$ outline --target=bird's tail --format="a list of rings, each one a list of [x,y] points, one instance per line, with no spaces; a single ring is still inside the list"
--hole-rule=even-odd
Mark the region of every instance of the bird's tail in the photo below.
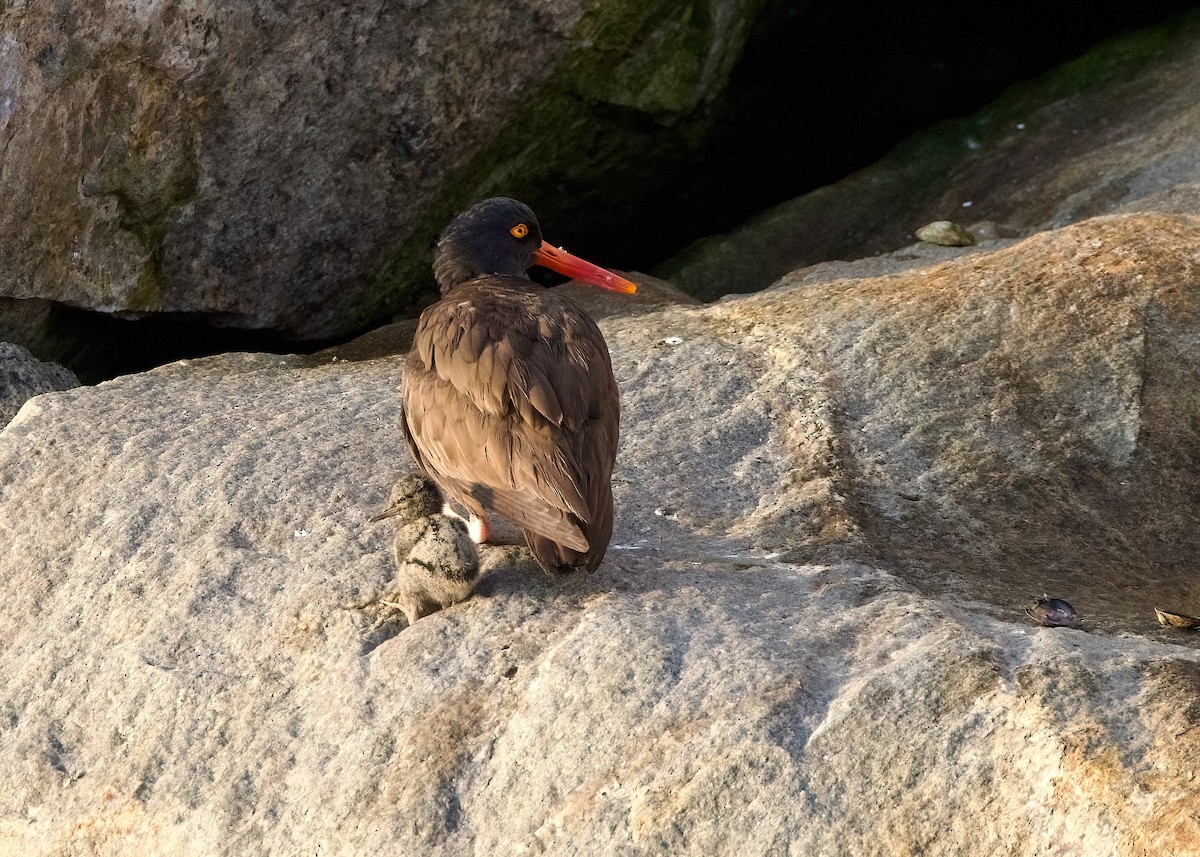
[[[525,531],[526,542],[541,568],[549,574],[568,574],[582,568],[590,572],[595,570],[603,559],[607,546],[607,540],[598,543],[598,548],[583,552],[565,546],[529,531]]]

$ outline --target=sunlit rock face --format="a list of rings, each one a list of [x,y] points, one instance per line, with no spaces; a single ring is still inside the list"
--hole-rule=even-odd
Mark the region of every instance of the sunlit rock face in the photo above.
[[[1095,854],[1170,853],[1197,839],[1193,776],[1200,753],[1197,637],[1156,624],[1154,606],[1196,614],[1200,443],[1200,218],[1175,215],[1121,215],[948,254],[933,262],[901,258],[794,273],[770,291],[717,304],[608,312],[603,321],[623,399],[614,542],[597,573],[550,579],[521,547],[483,547],[483,579],[472,597],[413,623],[379,609],[393,583],[392,527],[370,523],[396,477],[413,469],[397,430],[400,358],[233,355],[182,363],[32,400],[0,436],[0,740],[0,846],[14,853],[397,853],[712,854],[964,852],[1038,855],[1068,840]],[[1035,625],[1023,609],[1043,592],[1078,609],[1079,629]]]

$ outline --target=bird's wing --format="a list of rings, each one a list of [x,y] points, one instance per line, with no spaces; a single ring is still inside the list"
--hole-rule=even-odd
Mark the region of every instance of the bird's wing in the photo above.
[[[607,349],[596,325],[572,305],[531,290],[440,301],[423,314],[406,367],[404,392],[406,436],[417,460],[459,500],[471,499],[533,532],[582,552],[589,546],[580,526],[594,517],[589,456],[606,454],[610,463],[615,452],[615,413],[603,420],[602,408],[615,406],[616,396]],[[609,452],[591,449],[597,443]]]

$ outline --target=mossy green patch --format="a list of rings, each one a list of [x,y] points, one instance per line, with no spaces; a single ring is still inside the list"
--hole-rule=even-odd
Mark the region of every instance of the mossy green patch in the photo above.
[[[120,210],[119,227],[135,236],[145,255],[145,265],[134,289],[125,297],[125,307],[132,311],[151,311],[161,308],[163,295],[161,275],[164,236],[183,205],[194,196],[198,182],[198,172],[190,151],[185,146],[156,140],[153,145],[114,137],[107,146],[96,170],[85,177],[82,188],[86,196],[111,195],[116,199]]]

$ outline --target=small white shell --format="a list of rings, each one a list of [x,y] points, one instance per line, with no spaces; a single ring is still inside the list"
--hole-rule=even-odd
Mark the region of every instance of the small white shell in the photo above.
[[[1200,627],[1200,617],[1191,616],[1186,614],[1176,613],[1165,611],[1155,606],[1154,610],[1159,623],[1164,626],[1168,626],[1188,630],[1194,630]]]

